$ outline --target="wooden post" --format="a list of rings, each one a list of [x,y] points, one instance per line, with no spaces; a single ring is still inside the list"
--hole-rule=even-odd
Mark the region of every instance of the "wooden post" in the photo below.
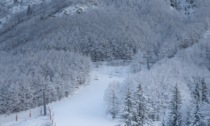
[[[18,121],[18,114],[16,114],[15,120]]]
[[[51,110],[49,106],[48,107],[49,112],[51,115]]]
[[[45,94],[46,88],[46,84],[45,87],[43,91],[43,106],[44,116],[48,115],[47,114],[46,103]]]
[[[40,110],[40,115],[42,115],[42,107]]]
[[[31,118],[31,109],[29,112],[29,118]]]
[[[52,116],[50,112],[50,120],[52,120]]]
[[[52,124],[54,124],[54,113],[52,111],[52,118],[51,116],[52,120]]]

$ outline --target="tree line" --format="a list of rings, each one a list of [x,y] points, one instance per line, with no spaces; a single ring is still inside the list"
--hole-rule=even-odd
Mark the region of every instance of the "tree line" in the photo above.
[[[168,103],[163,115],[160,113],[156,113],[155,108],[155,104],[150,97],[151,96],[146,96],[142,88],[141,83],[136,85],[138,86],[132,89],[128,88],[124,93],[123,99],[119,91],[119,83],[115,82],[111,83],[105,94],[106,101],[108,108],[107,112],[110,114],[113,119],[121,119],[121,120],[125,126],[138,126],[151,125],[155,121],[161,121],[161,126],[206,126],[210,125],[210,117],[208,109],[210,105],[209,101],[209,97],[207,85],[204,79],[196,79],[194,85],[194,89],[191,93],[191,101],[190,106],[186,106],[183,104],[183,100],[180,90],[181,87],[176,84],[170,93],[171,97]],[[184,110],[184,106],[188,108],[188,110]],[[159,116],[158,118],[154,117],[157,115]]]

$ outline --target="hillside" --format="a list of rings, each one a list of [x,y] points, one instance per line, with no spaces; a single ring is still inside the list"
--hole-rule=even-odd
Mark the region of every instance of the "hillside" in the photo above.
[[[140,50],[153,57],[151,62],[155,62],[165,56],[172,57],[179,49],[186,48],[197,42],[202,35],[206,30],[208,26],[206,16],[203,15],[196,19],[192,20],[182,13],[172,8],[168,2],[164,1],[153,2],[149,1],[142,2],[138,2],[134,0],[129,3],[123,2],[119,5],[118,1],[112,2],[108,1],[88,2],[76,1],[76,2],[68,0],[62,2],[54,1],[45,4],[37,5],[31,8],[32,13],[27,15],[27,10],[14,15],[2,31],[0,40],[1,50],[17,53],[21,53],[48,49],[65,50],[74,51],[91,56],[92,60],[96,61],[118,59],[131,59],[134,54]],[[78,6],[79,4],[81,8],[77,11],[81,11],[83,7],[88,5],[91,9],[83,13],[77,13],[73,15],[68,15],[68,6],[70,6],[70,10],[74,12],[74,6]],[[56,16],[58,12],[64,13],[65,16]],[[207,10],[202,8],[200,13]],[[65,12],[61,11],[67,7]]]
[[[200,125],[208,126],[210,121],[209,109],[210,87],[210,33],[210,0],[204,0],[200,1],[192,0],[160,0],[156,1],[146,0],[75,0],[36,0],[1,0],[0,5],[0,74],[1,78],[0,83],[0,114],[9,114],[24,111],[41,106],[43,103],[43,92],[45,92],[47,104],[58,101],[70,96],[73,100],[66,102],[62,100],[60,106],[65,105],[65,107],[57,107],[55,111],[60,116],[58,121],[65,122],[61,118],[62,113],[67,105],[71,106],[70,111],[79,111],[81,104],[86,104],[90,99],[86,98],[91,95],[97,95],[100,102],[102,101],[102,97],[104,94],[105,101],[97,110],[101,107],[107,105],[108,116],[115,120],[120,124],[126,124],[126,126],[142,126],[149,125],[155,122],[162,125],[172,126],[176,123],[179,126],[202,126]],[[96,73],[102,76],[100,80],[93,82],[91,73],[98,67],[109,67],[101,65],[101,63],[106,63],[115,69],[125,64],[128,66],[127,75],[120,78],[120,82],[110,82],[114,81],[106,75],[101,75],[104,71],[101,69]],[[91,80],[92,84],[84,90],[88,90],[92,87],[97,88],[90,93],[80,90],[83,97],[71,96],[79,88],[87,84]],[[82,115],[94,113],[91,108],[92,104],[89,104],[90,113],[84,113],[80,111]],[[81,120],[88,120],[86,115]],[[97,83],[104,83],[98,87]],[[80,102],[85,97],[86,101]],[[119,76],[125,72],[121,71]],[[97,89],[101,91],[97,94]],[[89,122],[92,125],[94,121]],[[79,119],[79,115],[75,121]],[[99,116],[105,112],[103,111]],[[41,120],[44,118],[37,118]]]

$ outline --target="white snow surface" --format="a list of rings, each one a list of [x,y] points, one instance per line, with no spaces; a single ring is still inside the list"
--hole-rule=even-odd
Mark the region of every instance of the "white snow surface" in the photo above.
[[[51,122],[49,118],[49,116],[43,117],[45,116],[41,116],[40,110],[42,109],[39,107],[37,107],[37,108],[25,111],[18,113],[7,115],[3,114],[5,115],[0,115],[0,126],[51,126]],[[29,113],[31,113],[31,117],[29,117]],[[18,119],[16,122],[16,115]]]
[[[71,97],[61,101],[50,105],[54,113],[55,123],[56,121],[56,126],[105,126],[114,126],[118,124],[119,124],[119,122],[115,120],[109,119],[107,115],[106,114],[106,105],[104,102],[104,92],[107,87],[108,87],[109,83],[113,81],[117,81],[122,82],[125,77],[127,72],[126,72],[128,68],[124,67],[123,67],[122,67],[100,66],[102,67],[96,68],[92,71],[92,72],[89,84],[86,86],[82,87]]]
[[[18,121],[16,122],[14,121],[6,123],[0,124],[0,126],[51,126],[51,121],[47,118],[49,117],[36,117],[38,118],[33,118],[25,120]]]

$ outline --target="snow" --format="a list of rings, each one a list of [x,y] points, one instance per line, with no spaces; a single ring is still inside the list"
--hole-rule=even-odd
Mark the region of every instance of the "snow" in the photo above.
[[[93,70],[91,76],[92,74],[90,81],[90,85],[85,86],[80,88],[73,96],[60,102],[55,103],[51,105],[51,107],[54,112],[55,121],[57,126],[67,126],[71,125],[76,126],[113,126],[118,124],[119,122],[109,119],[107,115],[106,114],[106,106],[104,102],[104,92],[107,87],[108,87],[109,83],[113,81],[117,81],[122,82],[124,77],[126,74],[127,68],[125,67],[118,67],[118,68],[106,66],[107,67],[103,66]],[[98,80],[94,78],[97,76]],[[111,79],[110,75],[112,75]]]
[[[8,21],[7,17],[3,17],[5,18],[0,18],[0,30],[2,28],[4,24]]]
[[[70,6],[65,8],[61,11],[55,14],[54,16],[58,17],[56,16],[70,15],[74,15],[74,14],[83,12],[87,11],[91,9],[95,9],[97,6],[90,4],[84,4],[86,5],[80,4],[76,4],[78,5]]]
[[[159,121],[157,121],[153,123],[153,126],[161,126],[161,122]]]
[[[50,126],[51,122],[50,121],[49,116],[46,116],[46,117],[39,115],[41,114],[40,112],[41,108],[39,107],[37,107],[37,108],[25,111],[18,113],[8,115],[4,114],[6,115],[0,115],[0,126]],[[31,112],[31,117],[29,117],[29,115]],[[16,122],[16,115],[18,119]]]
[[[4,124],[1,125],[0,123],[0,126],[51,126],[51,123],[49,119],[47,118],[49,117],[36,117],[38,118],[27,119],[29,120],[24,120],[16,122],[11,122]]]

